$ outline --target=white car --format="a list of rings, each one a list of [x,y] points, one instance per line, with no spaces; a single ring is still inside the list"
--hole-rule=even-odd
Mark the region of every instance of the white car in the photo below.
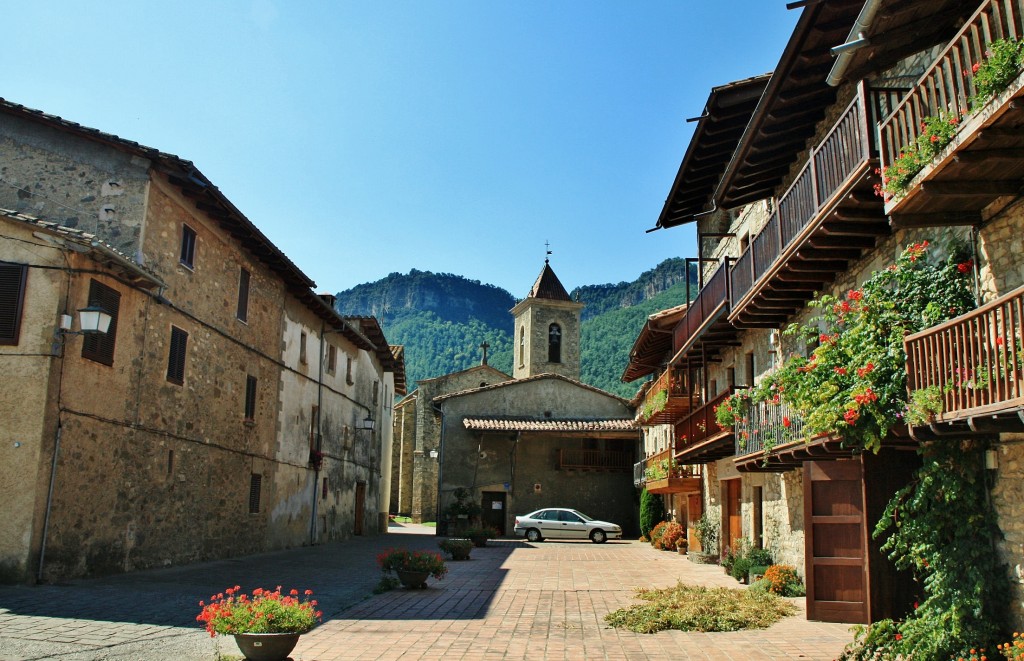
[[[531,542],[538,542],[544,539],[589,539],[595,543],[603,543],[608,539],[622,539],[622,532],[620,526],[610,522],[595,520],[576,510],[564,508],[544,508],[515,518],[515,536],[524,537]]]

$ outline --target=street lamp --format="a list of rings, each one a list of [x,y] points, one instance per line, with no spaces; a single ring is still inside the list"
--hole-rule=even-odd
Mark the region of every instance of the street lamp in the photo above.
[[[78,310],[80,331],[72,331],[72,315],[61,315],[59,334],[64,335],[91,335],[107,333],[113,317],[103,308],[96,306],[90,306]]]

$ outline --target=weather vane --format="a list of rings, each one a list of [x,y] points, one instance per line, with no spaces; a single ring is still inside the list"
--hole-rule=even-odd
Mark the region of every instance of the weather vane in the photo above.
[[[547,264],[549,261],[547,256],[548,256],[552,255],[552,251],[550,249],[550,245],[548,241],[546,239],[545,244],[546,254],[545,263]]]

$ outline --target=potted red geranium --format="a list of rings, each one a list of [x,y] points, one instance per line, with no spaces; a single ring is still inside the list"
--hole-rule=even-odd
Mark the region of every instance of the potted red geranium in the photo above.
[[[274,591],[256,587],[251,596],[241,592],[238,585],[210,597],[209,602],[200,601],[201,611],[196,619],[204,624],[211,636],[222,635],[233,635],[239,648],[247,659],[254,661],[278,661],[286,659],[297,643],[300,635],[311,630],[322,617],[322,612],[317,609],[317,601],[312,598],[312,591],[307,589],[302,595],[295,588],[284,594],[280,585]]]

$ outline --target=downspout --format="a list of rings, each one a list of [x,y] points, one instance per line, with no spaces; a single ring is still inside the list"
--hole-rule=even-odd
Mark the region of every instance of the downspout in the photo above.
[[[51,473],[49,483],[44,520],[37,575],[37,582],[42,582],[46,547],[53,495],[54,491],[58,459],[61,441],[62,429],[58,414],[58,425],[55,440],[55,445],[51,467]]]
[[[441,517],[441,497],[443,481],[444,453],[445,445],[444,441],[445,435],[445,415],[442,406],[434,404],[433,407],[440,417],[440,429],[438,455],[438,473],[435,510],[435,520],[439,523],[435,530],[438,535],[448,535],[447,525],[447,521],[444,522],[444,529],[442,534]],[[427,456],[429,460],[429,450],[427,450]]]
[[[831,49],[837,58],[826,80],[828,86],[837,87],[843,81],[846,71],[852,60],[852,53],[870,42],[865,35],[870,27],[882,3],[881,0],[867,0],[864,5],[844,44]]]
[[[317,406],[317,418],[315,422],[316,430],[316,450],[322,453],[322,432],[321,428],[322,412],[322,397],[323,375],[325,330],[325,322],[321,320],[318,355]],[[315,544],[316,521],[318,512],[318,492],[320,465],[314,467],[314,479],[312,487],[312,509],[310,528],[310,546]]]

